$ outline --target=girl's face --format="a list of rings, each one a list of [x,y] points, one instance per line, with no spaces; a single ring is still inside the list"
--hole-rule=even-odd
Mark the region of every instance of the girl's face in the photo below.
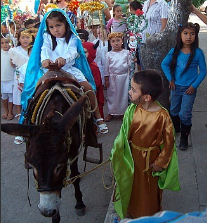
[[[129,91],[129,95],[131,102],[135,104],[139,104],[142,100],[141,85],[138,84],[134,82],[133,78],[132,77],[131,84],[131,89]]]
[[[9,40],[4,38],[1,38],[1,49],[5,51],[8,51],[10,49]]]
[[[122,38],[115,37],[110,39],[110,43],[114,51],[121,51],[122,50],[122,46],[123,42]]]
[[[185,46],[189,47],[195,40],[195,34],[196,36],[195,31],[193,28],[187,28],[183,30],[181,34],[181,39],[183,43],[183,46]]]
[[[121,6],[119,6],[115,8],[114,13],[116,18],[121,18],[122,16],[122,10]]]
[[[58,17],[55,17],[51,19],[47,19],[47,23],[49,30],[51,34],[52,35],[57,38],[60,38],[65,37],[66,29],[65,23],[59,21]]]
[[[19,43],[20,42],[22,47],[24,48],[28,47],[31,41],[31,37],[29,35],[21,34],[19,39]]]

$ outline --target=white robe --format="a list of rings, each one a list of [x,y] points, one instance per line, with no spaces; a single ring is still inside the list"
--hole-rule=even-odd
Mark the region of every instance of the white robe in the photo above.
[[[46,33],[44,33],[43,39],[43,44],[41,50],[41,62],[44,60],[49,59],[55,62],[56,59],[60,57],[66,59],[66,64],[61,68],[66,71],[70,73],[80,82],[86,81],[86,79],[82,72],[80,70],[73,66],[75,64],[75,60],[78,56],[79,55],[77,51],[77,37],[73,34],[72,34],[68,44],[67,42],[66,44],[65,38],[56,38],[57,44],[56,48],[52,51],[52,39],[50,34]],[[44,69],[44,72],[47,72],[47,69]]]
[[[111,51],[106,54],[105,65],[105,76],[109,76],[109,88],[107,88],[107,96],[108,114],[115,115],[124,115],[125,111],[128,106],[128,99],[129,77],[129,64],[130,66],[129,51],[124,49],[118,52]]]

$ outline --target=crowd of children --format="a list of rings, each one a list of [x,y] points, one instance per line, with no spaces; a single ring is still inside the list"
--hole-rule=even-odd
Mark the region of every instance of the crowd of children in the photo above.
[[[176,44],[165,57],[161,65],[168,82],[171,93],[169,114],[157,101],[158,96],[162,93],[163,85],[162,78],[158,71],[152,70],[142,70],[137,44],[145,43],[146,37],[146,31],[142,33],[147,25],[146,21],[137,24],[138,28],[133,26],[137,20],[142,21],[142,11],[142,5],[136,1],[132,1],[129,6],[131,13],[130,24],[122,10],[123,6],[113,5],[113,18],[108,20],[105,26],[92,17],[87,27],[84,27],[81,19],[77,17],[72,22],[66,10],[54,9],[44,13],[40,21],[31,19],[25,21],[24,27],[16,21],[10,22],[10,29],[2,22],[1,47],[1,63],[5,65],[1,67],[1,95],[4,108],[2,119],[12,120],[14,117],[18,117],[27,106],[28,100],[34,92],[37,81],[49,67],[50,63],[56,63],[59,67],[73,75],[88,93],[95,118],[94,122],[97,126],[98,132],[103,134],[108,133],[108,128],[105,122],[111,121],[114,116],[123,116],[123,123],[116,139],[110,156],[116,180],[116,185],[114,197],[116,210],[120,218],[128,217],[133,218],[154,214],[161,210],[162,193],[163,189],[179,190],[177,154],[174,139],[174,130],[181,133],[180,149],[184,150],[188,148],[188,137],[192,124],[192,110],[196,95],[197,88],[206,76],[206,68],[205,57],[198,44],[199,25],[191,23],[181,24],[178,29]],[[137,61],[139,72],[135,72],[135,68],[131,69],[131,65]],[[104,115],[104,103],[106,99],[107,113]],[[17,114],[13,115],[13,104],[17,109]],[[127,47],[127,42],[131,44],[132,48]],[[106,92],[106,97],[104,101],[104,88]],[[132,49],[136,54],[132,57]],[[99,103],[96,108],[96,99]]]

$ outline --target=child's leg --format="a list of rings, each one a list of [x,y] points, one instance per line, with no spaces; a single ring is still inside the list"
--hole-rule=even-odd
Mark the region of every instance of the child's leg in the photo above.
[[[179,145],[179,149],[184,150],[186,150],[188,147],[188,136],[190,133],[190,132],[192,125],[192,113],[193,105],[195,100],[196,94],[196,90],[195,93],[191,95],[187,94],[184,92],[182,100],[181,109],[179,113],[179,114],[181,121],[181,140]]]
[[[14,118],[13,113],[13,95],[14,94],[10,93],[7,95],[9,96],[8,105],[8,115],[7,119],[10,120],[12,120]]]
[[[16,105],[17,109],[17,114],[21,114],[21,105]]]
[[[103,133],[107,133],[108,131],[108,129],[106,125],[101,117],[99,110],[98,104],[96,102],[97,101],[96,96],[93,92],[88,92],[87,94],[89,97],[91,104],[92,109],[94,109],[96,105],[97,104],[97,106],[94,112],[94,115],[97,121],[97,124],[100,129],[100,132]],[[79,83],[84,87],[84,91],[86,92],[86,91],[90,90],[94,91],[93,90],[90,84],[86,81],[82,82]]]
[[[8,113],[9,112],[8,109],[8,94],[4,93],[2,93],[2,100],[4,108],[4,114],[2,114],[2,117],[3,119],[7,119]]]

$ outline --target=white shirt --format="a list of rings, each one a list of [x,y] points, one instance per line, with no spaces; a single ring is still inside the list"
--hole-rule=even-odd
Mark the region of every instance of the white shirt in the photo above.
[[[52,48],[52,39],[50,34],[46,33],[44,33],[43,38],[43,44],[41,50],[41,62],[44,60],[49,59],[55,62],[56,59],[60,57],[66,59],[66,63],[62,68],[63,70],[67,70],[67,68],[69,68],[73,65],[75,64],[75,59],[76,59],[78,55],[77,48],[77,37],[73,34],[72,34],[68,44],[65,39],[66,38],[56,38],[57,44],[56,48],[53,51]]]
[[[14,69],[11,65],[10,61],[10,57],[8,53],[8,51],[5,51],[1,49],[1,81],[10,81],[14,79]]]
[[[148,0],[144,2],[143,10],[147,20],[148,20],[148,27],[143,31],[146,33],[152,34],[155,33],[159,33],[161,30],[162,25],[161,23],[161,19],[168,18],[168,4],[163,0],[157,0],[150,6],[149,7],[150,1],[151,0]]]

